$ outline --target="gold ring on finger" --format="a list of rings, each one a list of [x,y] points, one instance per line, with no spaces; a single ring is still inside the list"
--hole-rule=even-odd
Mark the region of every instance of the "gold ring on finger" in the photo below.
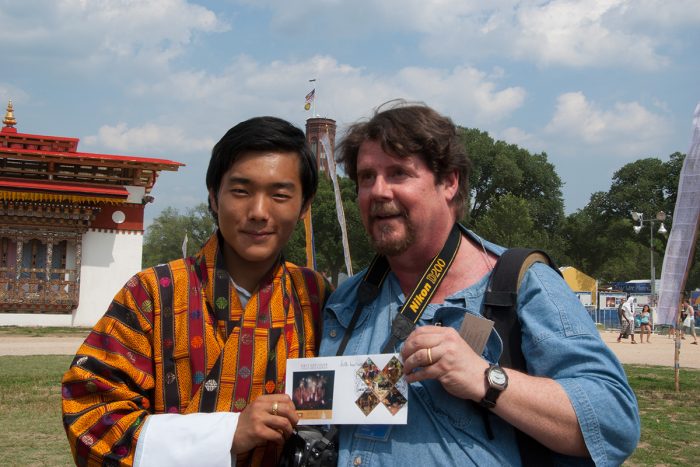
[[[278,402],[274,402],[272,406],[272,410],[271,412],[273,416],[277,416],[278,414]]]
[[[429,364],[432,365],[434,363],[432,357],[431,352],[431,348],[427,348],[427,357],[428,355]]]

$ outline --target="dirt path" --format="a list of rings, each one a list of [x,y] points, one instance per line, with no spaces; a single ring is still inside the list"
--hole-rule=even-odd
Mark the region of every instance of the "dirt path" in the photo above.
[[[639,335],[636,336],[637,345],[631,344],[631,339],[624,340],[620,343],[616,343],[618,332],[601,331],[601,336],[606,344],[613,350],[622,363],[627,363],[657,365],[674,367],[674,340],[666,335],[652,335],[650,343],[640,343]],[[689,337],[681,341],[680,368],[700,368],[700,345],[692,345],[693,337]]]
[[[640,344],[638,335],[636,345],[632,345],[630,340],[623,340],[621,344],[616,342],[617,332],[602,331],[601,336],[606,344],[613,350],[622,363],[647,364],[652,365],[673,366],[674,352],[674,341],[667,336],[656,335],[651,337],[651,343]],[[83,341],[85,337],[63,337],[55,336],[43,337],[1,336],[0,341],[0,355],[46,355],[50,354],[59,355],[71,355],[75,353]],[[680,357],[680,368],[700,368],[700,345],[691,345],[692,337],[682,341]]]
[[[74,355],[86,337],[70,337],[48,336],[35,337],[19,336],[0,336],[0,355]]]

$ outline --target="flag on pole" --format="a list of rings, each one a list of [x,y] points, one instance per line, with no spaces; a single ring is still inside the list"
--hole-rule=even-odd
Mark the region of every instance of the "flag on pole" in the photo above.
[[[310,206],[304,218],[305,236],[306,264],[308,268],[316,269],[315,248],[313,231],[311,207]]]
[[[307,112],[310,109],[312,104],[315,97],[315,88],[305,96],[305,103],[304,108]]]
[[[187,254],[188,236],[186,231],[183,241],[182,246],[182,252],[183,258],[187,258]]]

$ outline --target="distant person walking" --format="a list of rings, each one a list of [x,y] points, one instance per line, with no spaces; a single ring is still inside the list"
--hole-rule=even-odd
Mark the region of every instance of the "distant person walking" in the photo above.
[[[644,335],[647,334],[647,343],[650,343],[650,337],[652,333],[653,325],[653,319],[651,311],[649,305],[644,305],[642,310],[640,314],[640,343],[644,343]]]
[[[695,341],[690,344],[698,345],[696,333],[695,328],[694,309],[689,303],[688,299],[684,299],[681,306],[681,314],[682,324],[685,334],[691,335]]]
[[[636,301],[636,297],[630,297],[618,308],[618,312],[621,326],[621,331],[616,342],[620,343],[622,338],[626,338],[631,335],[632,344],[636,344],[634,332],[634,304]]]

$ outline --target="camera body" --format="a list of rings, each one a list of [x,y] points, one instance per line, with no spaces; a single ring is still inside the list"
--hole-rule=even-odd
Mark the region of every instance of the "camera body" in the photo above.
[[[282,455],[279,463],[279,467],[329,467],[337,465],[338,452],[337,441],[337,431],[334,426],[327,430],[318,427],[303,426],[298,426],[295,433],[286,441]]]

